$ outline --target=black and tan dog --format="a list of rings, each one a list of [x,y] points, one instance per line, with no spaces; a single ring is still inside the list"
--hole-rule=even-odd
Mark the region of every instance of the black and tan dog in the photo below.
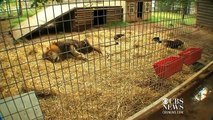
[[[74,57],[74,58],[82,60],[89,60],[83,55],[89,53],[93,51],[95,51],[102,54],[102,53],[99,48],[97,48],[91,45],[87,39],[86,39],[82,41],[73,40],[69,40],[69,43],[68,41],[56,42],[51,43],[50,47],[47,47],[47,48],[43,55],[42,54],[43,59],[48,60],[52,62],[57,62],[65,60],[65,59]]]
[[[114,39],[117,46],[119,44],[118,40],[122,37],[126,35],[123,34],[116,34],[114,37]]]
[[[166,47],[174,49],[178,49],[183,47],[184,46],[184,42],[178,39],[172,40],[166,40],[168,39],[164,40],[161,41],[159,37],[154,37],[152,40],[158,43],[161,43]]]

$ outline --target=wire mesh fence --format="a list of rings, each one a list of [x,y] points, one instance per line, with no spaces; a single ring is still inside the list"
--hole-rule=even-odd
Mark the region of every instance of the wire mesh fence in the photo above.
[[[1,22],[0,27],[0,64],[1,62],[0,75],[0,98],[5,99],[9,97],[15,96],[34,91],[43,115],[37,116],[33,119],[43,118],[50,119],[125,119],[147,106],[180,84],[190,76],[192,72],[187,66],[180,66],[182,71],[170,77],[161,76],[158,74],[164,74],[165,69],[159,69],[156,75],[156,68],[152,66],[158,61],[164,58],[175,55],[182,49],[186,48],[188,43],[174,42],[182,35],[191,33],[195,24],[195,13],[196,15],[195,3],[191,1],[183,2],[179,1],[167,2],[147,0],[148,1],[108,0],[86,0],[48,1],[42,0],[26,1],[14,1],[10,0],[0,4],[3,9],[0,13]],[[17,113],[9,111],[9,106],[7,103],[8,113],[3,119]],[[16,117],[23,118],[19,111]],[[18,110],[18,105],[14,101],[15,108]],[[20,101],[24,102],[23,98],[19,95]],[[32,100],[29,98],[32,106],[34,105]],[[26,119],[32,119],[28,114]],[[172,66],[169,71],[176,68]],[[35,114],[37,110],[33,108]],[[5,101],[0,104],[5,104]],[[171,61],[170,64],[175,63]]]

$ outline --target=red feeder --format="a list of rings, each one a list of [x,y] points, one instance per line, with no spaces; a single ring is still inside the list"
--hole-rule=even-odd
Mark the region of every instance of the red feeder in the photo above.
[[[184,58],[184,64],[189,65],[193,64],[194,63],[201,58],[202,49],[200,48],[189,48],[179,53],[180,56]]]
[[[159,61],[155,63],[154,64],[153,66],[157,75],[161,78],[167,78],[178,72],[182,70],[183,62],[183,58],[178,56],[179,57],[173,56],[166,58]]]

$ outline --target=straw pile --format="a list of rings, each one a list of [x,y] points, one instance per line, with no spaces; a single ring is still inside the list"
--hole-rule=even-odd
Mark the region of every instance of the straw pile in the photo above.
[[[173,76],[168,80],[161,80],[156,77],[151,63],[153,63],[161,58],[177,53],[176,50],[165,49],[161,44],[154,43],[150,38],[154,37],[150,35],[143,38],[140,33],[134,33],[134,37],[130,30],[120,31],[127,34],[125,39],[125,37],[120,40],[120,45],[108,47],[101,47],[103,54],[93,53],[88,54],[89,62],[85,62],[73,59],[69,59],[59,63],[52,64],[51,62],[42,60],[42,52],[49,46],[49,42],[44,42],[41,44],[35,44],[23,47],[21,44],[16,46],[17,48],[13,50],[14,46],[7,46],[7,49],[12,48],[12,49],[6,51],[0,52],[0,61],[2,65],[0,77],[3,78],[0,82],[0,90],[2,94],[0,97],[3,98],[23,93],[29,91],[35,91],[39,99],[41,107],[46,119],[68,119],[68,120],[77,118],[80,119],[124,119],[148,105],[184,81],[188,77],[192,74],[188,67],[184,66],[184,71]],[[93,44],[96,45],[113,43],[112,42],[115,31],[105,31],[96,32],[83,34],[78,36],[70,37],[65,38],[68,40],[72,38],[79,40],[83,40],[85,36],[90,40],[94,40]]]

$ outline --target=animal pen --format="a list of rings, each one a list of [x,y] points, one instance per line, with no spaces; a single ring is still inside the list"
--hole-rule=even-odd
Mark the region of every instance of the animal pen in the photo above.
[[[180,57],[180,52],[190,47],[186,42],[182,48],[174,48],[167,46],[152,38],[158,38],[162,40],[174,40],[178,39],[182,40],[183,36],[193,32],[196,21],[195,17],[196,13],[195,3],[190,0],[186,4],[179,1],[168,3],[164,3],[159,0],[79,0],[69,0],[54,4],[51,0],[43,4],[37,3],[39,6],[31,6],[31,1],[10,1],[0,5],[5,9],[1,11],[0,38],[0,61],[1,65],[0,70],[0,107],[0,118],[5,119],[53,119],[58,120],[69,119],[118,119],[122,120],[128,118],[154,102],[182,83],[195,73],[189,66],[185,65],[182,57]],[[42,56],[48,47],[54,42],[63,41],[68,42],[73,39],[79,41],[86,39],[94,46],[99,48],[102,54],[95,52],[84,54],[87,60],[80,60],[73,58],[68,58],[62,61],[54,62],[44,60]],[[159,67],[159,61],[166,59],[170,62],[164,66],[171,66],[168,69]],[[125,36],[120,36],[115,39],[120,33]],[[25,106],[20,109],[20,103]],[[11,110],[11,104],[13,104],[13,110]],[[27,102],[30,107],[26,107]]]

